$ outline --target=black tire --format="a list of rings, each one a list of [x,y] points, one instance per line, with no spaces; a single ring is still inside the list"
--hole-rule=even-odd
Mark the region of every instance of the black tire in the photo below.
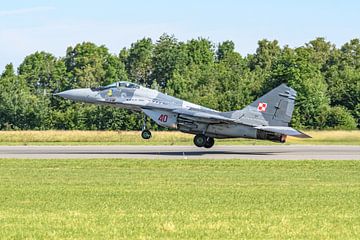
[[[195,134],[194,140],[194,144],[198,147],[204,147],[206,143],[206,136],[202,134],[197,134],[196,136]]]
[[[213,147],[215,142],[214,140],[215,139],[211,137],[207,137],[206,140],[206,142],[204,146],[205,148],[209,148]]]
[[[150,139],[151,137],[152,136],[150,131],[148,130],[143,130],[141,134],[142,138],[145,139]]]

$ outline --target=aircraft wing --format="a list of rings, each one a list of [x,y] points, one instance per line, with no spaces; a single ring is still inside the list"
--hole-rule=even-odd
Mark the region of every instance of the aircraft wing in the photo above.
[[[258,127],[254,127],[254,128],[271,132],[282,134],[295,137],[302,138],[310,138],[312,137],[308,135],[295,129],[290,127],[280,126],[256,126]]]
[[[188,109],[175,109],[171,112],[181,115],[184,118],[200,122],[211,123],[233,123],[235,122],[234,119],[229,118],[215,114],[211,113],[196,111]]]

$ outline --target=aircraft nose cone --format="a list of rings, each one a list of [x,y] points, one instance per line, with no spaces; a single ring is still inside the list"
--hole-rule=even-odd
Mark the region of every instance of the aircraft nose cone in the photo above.
[[[54,96],[59,96],[66,99],[68,98],[69,92],[71,92],[71,90],[66,90],[68,91],[64,91],[59,93],[54,94]]]
[[[67,90],[53,95],[58,96],[59,96],[63,98],[72,100],[77,101],[82,101],[86,102],[90,101],[95,100],[96,96],[96,93],[95,93],[88,88],[84,89],[77,89]]]
[[[66,99],[76,100],[74,99],[78,97],[79,97],[79,93],[78,89],[74,89],[72,90],[68,90],[55,94],[54,95],[62,97]]]

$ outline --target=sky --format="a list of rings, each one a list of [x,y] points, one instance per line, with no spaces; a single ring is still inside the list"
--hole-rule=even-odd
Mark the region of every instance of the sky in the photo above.
[[[261,39],[278,40],[281,46],[288,45],[292,47],[301,46],[317,37],[322,37],[339,47],[353,38],[360,38],[360,1],[352,0],[271,0],[220,0],[216,1],[210,0],[129,0],[125,1],[117,0],[64,0],[58,1],[50,0],[3,1],[0,5],[0,74],[6,64],[11,62],[17,67],[26,56],[37,51],[45,51],[53,54],[58,57],[64,56],[67,48],[85,41],[90,41],[100,45],[104,45],[114,54],[118,54],[123,47],[128,47],[134,42],[144,37],[150,37],[155,41],[164,33],[173,34],[181,41],[186,41],[194,38],[203,37],[209,39],[215,44],[231,39],[235,44],[236,50],[243,55],[254,53],[257,47],[257,42]]]

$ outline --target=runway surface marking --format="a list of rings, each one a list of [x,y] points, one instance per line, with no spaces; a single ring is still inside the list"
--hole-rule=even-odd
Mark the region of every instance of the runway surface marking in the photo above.
[[[94,146],[0,146],[0,158],[34,158],[41,159],[96,158],[127,158],[164,159],[252,159],[271,160],[275,159],[284,160],[308,160],[312,159],[319,160],[360,160],[360,146],[326,145],[274,145],[270,146],[252,145],[247,146],[243,145],[231,146],[215,146],[211,149],[199,148],[192,146],[142,146],[136,145],[126,146],[122,145],[114,146],[99,146]]]

